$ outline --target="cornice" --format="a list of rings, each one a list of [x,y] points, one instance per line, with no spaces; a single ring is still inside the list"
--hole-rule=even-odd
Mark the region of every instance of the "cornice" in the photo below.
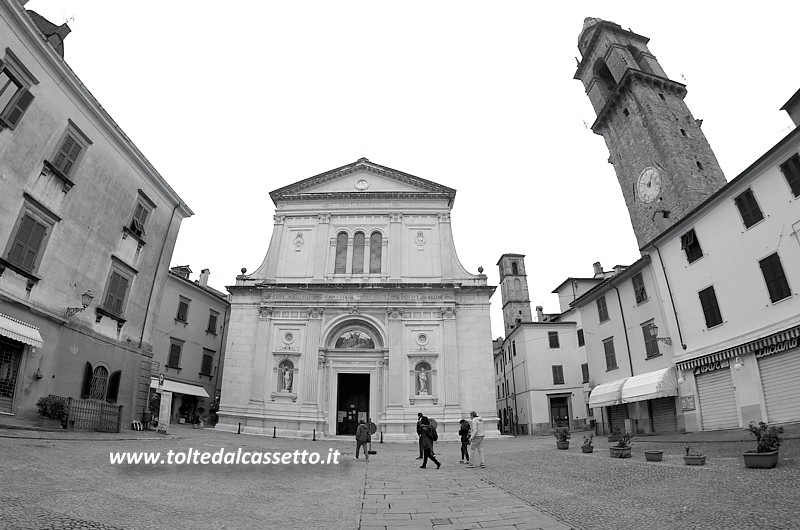
[[[646,45],[650,39],[629,30],[624,29],[616,23],[602,20],[594,25],[584,29],[579,36],[579,48],[580,46],[580,40],[584,32],[591,28],[596,28],[585,50],[581,52],[582,58],[578,65],[574,79],[581,79],[584,71],[588,65],[594,49],[597,45],[602,30],[607,30],[612,33],[625,36],[641,42]]]

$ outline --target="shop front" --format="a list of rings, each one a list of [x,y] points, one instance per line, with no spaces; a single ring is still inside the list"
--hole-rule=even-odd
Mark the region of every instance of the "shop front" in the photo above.
[[[24,354],[28,351],[32,353],[43,346],[43,340],[38,328],[22,321],[0,313],[0,413],[14,413],[16,409],[15,404],[15,399],[20,393],[20,374],[25,372],[24,367]]]

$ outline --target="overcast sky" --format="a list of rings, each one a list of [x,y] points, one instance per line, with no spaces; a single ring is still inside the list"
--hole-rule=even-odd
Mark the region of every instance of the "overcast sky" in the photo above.
[[[592,263],[599,260],[606,269],[635,261],[640,253],[604,140],[587,129],[596,118],[581,83],[574,79],[578,37],[585,17],[600,17],[652,39],[648,45],[670,78],[688,85],[686,102],[706,134],[729,181],[789,132],[792,121],[779,109],[800,86],[796,47],[799,2],[728,2],[507,2],[246,1],[237,3],[197,1],[32,0],[26,6],[58,24],[68,19],[72,32],[65,41],[65,59],[120,126],[196,214],[183,222],[171,264],[211,270],[210,285],[224,291],[243,267],[255,271],[266,253],[272,231],[274,207],[268,192],[366,156],[374,162],[457,189],[451,220],[460,262],[473,274],[482,264],[492,286],[499,284],[496,262],[504,252],[525,253],[532,306],[558,313],[558,301],[551,291],[568,276],[592,276]],[[495,338],[503,333],[500,290],[492,297],[492,333]]]

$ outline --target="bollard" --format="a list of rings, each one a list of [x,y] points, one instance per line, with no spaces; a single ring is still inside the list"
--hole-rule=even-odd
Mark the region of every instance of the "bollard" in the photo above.
[[[241,434],[241,423],[238,423],[238,429],[237,434]]]
[[[380,437],[380,441],[379,443],[383,444],[383,433],[381,430]]]
[[[276,426],[274,426],[273,429],[273,438],[276,438]]]
[[[316,429],[313,429],[313,436],[312,441],[316,441]]]

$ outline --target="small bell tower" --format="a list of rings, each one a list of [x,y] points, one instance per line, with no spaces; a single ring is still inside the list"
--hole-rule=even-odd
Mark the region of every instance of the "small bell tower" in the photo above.
[[[497,264],[499,268],[502,305],[503,309],[504,331],[507,335],[520,322],[533,322],[524,261],[524,255],[518,254],[503,254]]]

